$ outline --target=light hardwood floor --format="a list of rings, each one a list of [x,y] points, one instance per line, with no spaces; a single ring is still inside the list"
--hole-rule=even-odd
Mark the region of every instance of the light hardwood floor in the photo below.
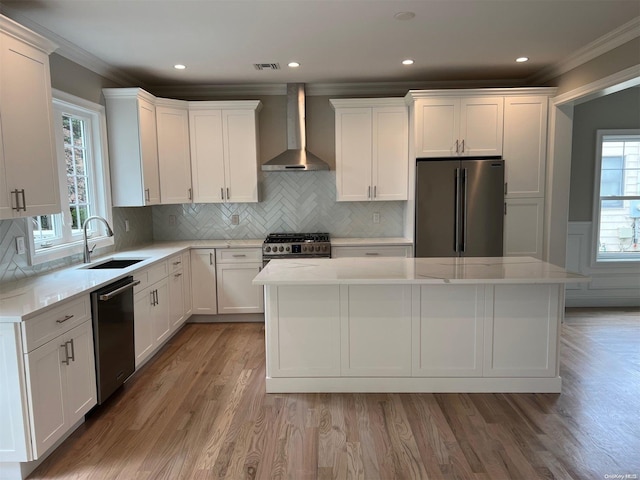
[[[527,479],[571,479],[640,478],[640,311],[636,309],[570,309],[562,329],[561,364],[563,394],[264,394],[264,330],[262,324],[189,324],[109,402],[92,413],[84,424],[32,474],[31,479],[258,479]]]

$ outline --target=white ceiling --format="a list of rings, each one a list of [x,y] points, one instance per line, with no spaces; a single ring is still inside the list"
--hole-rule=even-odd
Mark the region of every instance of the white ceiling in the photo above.
[[[405,82],[456,82],[477,81],[495,85],[524,84],[550,75],[550,69],[609,33],[626,25],[640,17],[640,1],[636,0],[384,0],[186,0],[176,1],[154,0],[4,0],[1,5],[4,14],[61,43],[61,54],[70,58],[88,58],[101,68],[141,86],[170,86],[236,84]],[[257,71],[253,63],[280,63],[281,71]],[[394,19],[394,13],[412,11],[416,18],[404,21]],[[514,58],[525,55],[531,59],[528,63],[516,64]],[[404,58],[414,59],[416,63],[408,68],[400,64]],[[286,64],[293,60],[300,62],[302,66],[294,71]],[[177,63],[185,64],[187,69],[179,72],[172,67]]]

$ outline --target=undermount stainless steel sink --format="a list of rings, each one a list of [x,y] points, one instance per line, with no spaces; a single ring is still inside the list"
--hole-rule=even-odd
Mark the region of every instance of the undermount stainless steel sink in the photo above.
[[[85,267],[87,269],[120,269],[125,268],[140,262],[145,259],[112,259],[105,262]]]

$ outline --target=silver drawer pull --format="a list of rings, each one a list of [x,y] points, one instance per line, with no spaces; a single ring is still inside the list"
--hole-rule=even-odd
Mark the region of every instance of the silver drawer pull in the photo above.
[[[237,258],[245,258],[246,256],[246,254],[233,254],[232,257]]]
[[[74,315],[66,315],[61,319],[56,320],[56,323],[60,324],[65,322],[70,319],[74,317]]]
[[[62,347],[65,349],[65,359],[60,362],[66,365],[69,365],[70,355],[69,357],[68,346],[69,342],[68,341],[63,344],[59,346]]]
[[[127,284],[123,286],[105,294],[101,294],[98,298],[102,301],[107,301],[129,289],[130,289],[142,283],[138,280]]]
[[[380,254],[377,252],[366,252],[365,255],[368,256],[377,256]]]
[[[183,273],[178,273],[173,276],[176,278],[177,278],[183,275],[181,274]]]
[[[177,262],[173,262],[174,267],[176,265],[180,265],[181,263],[181,261],[175,261]]]

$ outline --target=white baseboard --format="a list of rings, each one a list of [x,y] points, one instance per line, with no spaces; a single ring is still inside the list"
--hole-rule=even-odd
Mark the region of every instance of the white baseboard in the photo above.
[[[247,322],[264,323],[264,313],[250,313],[246,314],[233,314],[211,315],[192,315],[187,321],[187,323],[242,323]]]

